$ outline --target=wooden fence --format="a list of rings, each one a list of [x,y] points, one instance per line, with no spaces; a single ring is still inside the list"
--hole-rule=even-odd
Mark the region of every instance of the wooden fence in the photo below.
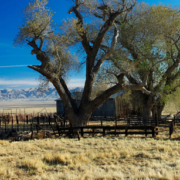
[[[88,135],[92,134],[93,138],[97,133],[99,136],[112,135],[125,134],[125,136],[132,135],[144,135],[146,136],[151,133],[152,137],[156,137],[157,134],[158,136],[158,127],[150,126],[85,126],[81,127],[81,126],[79,127],[61,127],[57,128],[57,131],[59,135],[64,135],[75,136],[77,132],[77,135],[81,134],[81,137],[84,137],[84,134],[88,134]]]
[[[61,118],[55,114],[51,113],[43,113],[39,114],[0,114],[0,132],[5,132],[10,129],[14,129],[18,132],[29,131],[37,130],[42,128],[45,130],[52,130],[54,126],[56,126],[58,121],[58,126],[59,124],[62,128],[63,127],[67,126],[67,122],[66,119]]]
[[[152,134],[153,137],[158,134],[158,127],[168,127],[170,137],[174,130],[174,126],[180,126],[180,113],[178,113],[172,118],[166,117],[163,119],[158,119],[158,116],[155,120],[151,119],[151,118],[145,121],[142,117],[134,115],[135,116],[128,116],[124,117],[116,116],[97,116],[91,117],[86,127],[78,127],[79,131],[81,135],[88,134],[92,134],[93,136],[96,134],[106,135],[107,134],[115,134],[113,135],[122,134],[128,135],[131,134],[143,134],[147,136],[148,134]],[[0,114],[0,132],[5,132],[10,129],[14,129],[19,132],[28,131],[33,131],[37,130],[38,131],[42,129],[45,130],[57,132],[61,135],[64,133],[66,135],[72,131],[78,128],[76,127],[75,129],[71,128],[67,118],[64,118],[52,113],[25,114],[14,114]]]

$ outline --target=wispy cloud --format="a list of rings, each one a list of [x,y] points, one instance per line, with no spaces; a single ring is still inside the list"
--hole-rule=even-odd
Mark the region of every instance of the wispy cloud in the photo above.
[[[85,79],[71,79],[67,82],[67,86],[70,87],[83,87],[85,82]]]
[[[17,87],[21,88],[34,87],[38,87],[39,83],[40,83],[38,79],[13,79],[15,80],[9,79],[0,79],[0,89],[7,88],[19,88]],[[68,79],[67,85],[69,88],[78,87],[83,87],[84,85],[85,79],[70,79],[69,81]],[[54,87],[53,86],[50,82],[50,87]]]
[[[0,66],[0,68],[11,68],[14,67],[12,68],[17,67],[25,67],[26,66],[27,67],[29,65],[9,65],[7,66]]]
[[[23,86],[22,85],[26,86],[29,85],[27,86],[33,85],[31,86],[36,86],[40,83],[39,82],[38,80],[30,79],[16,80],[10,80],[4,79],[0,79],[0,85],[4,85],[7,86],[8,85],[12,87],[13,86],[17,86],[15,87],[19,86]]]

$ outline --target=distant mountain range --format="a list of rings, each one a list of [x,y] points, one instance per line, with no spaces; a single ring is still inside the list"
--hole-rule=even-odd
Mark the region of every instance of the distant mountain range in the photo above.
[[[49,88],[45,91],[41,91],[37,88],[29,88],[27,89],[0,89],[0,100],[6,101],[8,100],[21,99],[44,100],[55,99],[53,100],[60,98],[55,88]],[[70,89],[71,92],[74,96],[74,93],[79,92],[80,92],[84,89],[83,88],[77,87],[78,88],[74,88]]]

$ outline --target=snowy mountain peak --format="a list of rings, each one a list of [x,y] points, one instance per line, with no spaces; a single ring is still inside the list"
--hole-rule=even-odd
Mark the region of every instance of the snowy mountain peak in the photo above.
[[[22,99],[34,99],[45,100],[54,99],[54,100],[59,98],[59,96],[55,88],[49,88],[45,91],[41,91],[37,88],[28,88],[24,89],[0,89],[0,100],[5,100]],[[69,90],[72,92],[78,92],[76,91],[82,92],[83,88],[76,87],[78,88],[73,88]]]

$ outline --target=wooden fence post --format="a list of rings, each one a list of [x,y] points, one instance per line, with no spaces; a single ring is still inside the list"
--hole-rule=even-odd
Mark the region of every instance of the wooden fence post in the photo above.
[[[171,138],[171,136],[174,130],[174,121],[171,121],[169,128],[169,138]]]
[[[12,117],[12,130],[13,128],[13,115]]]
[[[127,138],[128,134],[128,126],[126,126],[125,129],[125,135]]]
[[[19,131],[19,120],[17,114],[16,116],[17,127],[17,131]]]
[[[48,119],[49,121],[49,126],[51,123],[51,119],[50,114]]]
[[[158,114],[156,112],[155,115],[156,126],[158,126]]]
[[[56,125],[59,135],[60,137],[60,133],[59,124],[57,118],[57,116],[54,116],[54,118]]]
[[[79,140],[80,140],[80,136],[79,131],[77,131],[78,139]]]
[[[34,118],[34,114],[32,115],[31,124],[31,131],[33,131],[33,124]]]
[[[10,115],[8,113],[8,125],[10,121]]]
[[[106,132],[106,130],[104,126],[103,128],[103,136],[105,136]]]
[[[37,116],[37,123],[39,126],[40,122],[40,118],[38,114]]]
[[[155,127],[153,125],[152,127],[152,137],[156,137],[155,131]]]
[[[64,127],[68,126],[67,125],[66,122],[66,118],[64,116]]]
[[[101,126],[103,126],[103,119],[101,115]]]
[[[174,114],[174,127],[175,125],[176,121],[175,123],[176,119]]]
[[[146,127],[148,126],[145,126],[145,137],[147,137],[147,128]]]
[[[115,116],[115,126],[117,126],[117,116]]]
[[[28,125],[28,115],[26,115],[26,120]]]
[[[93,138],[95,135],[95,129],[93,127]]]
[[[84,130],[82,126],[81,129],[81,137],[84,137]]]
[[[4,118],[5,120],[5,133],[6,131],[6,118]]]

